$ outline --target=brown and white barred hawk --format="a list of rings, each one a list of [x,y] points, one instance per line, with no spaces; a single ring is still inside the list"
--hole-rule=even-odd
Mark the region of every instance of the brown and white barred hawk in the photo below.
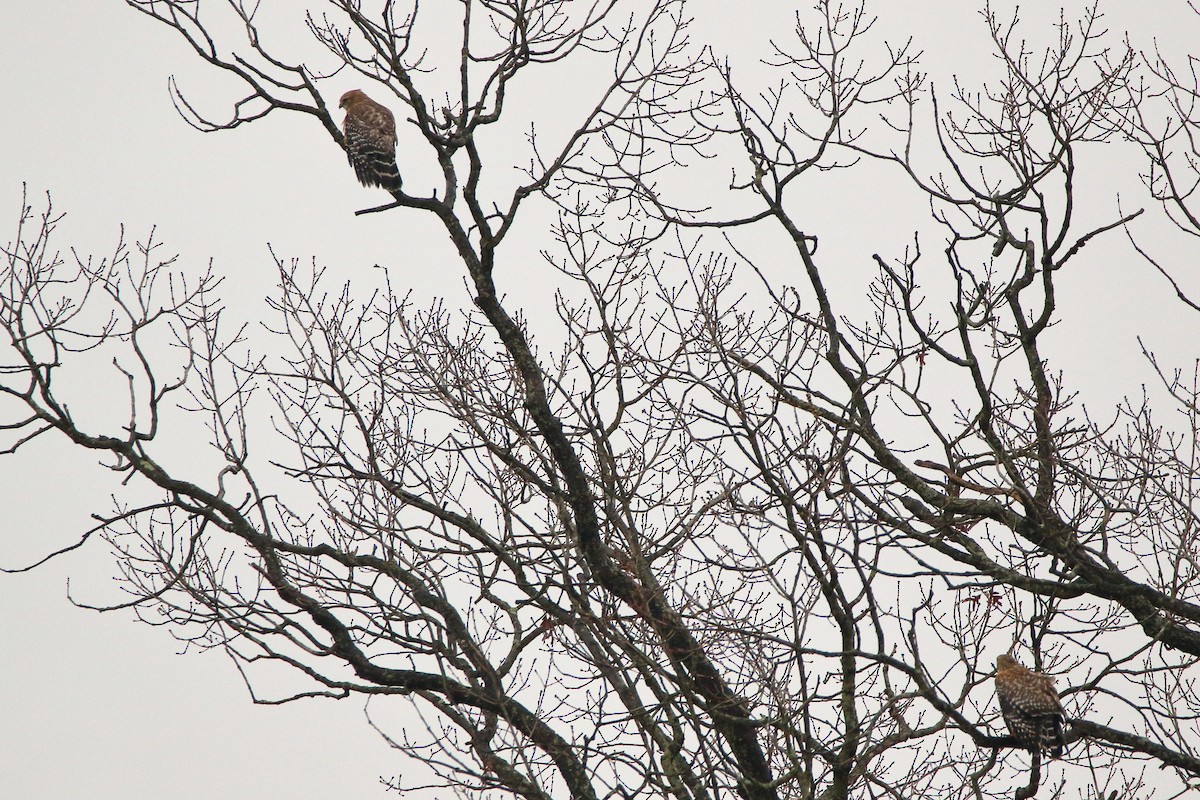
[[[363,91],[355,89],[347,92],[340,98],[339,107],[346,110],[343,128],[348,158],[360,182],[366,186],[379,186],[390,192],[399,191],[401,184],[395,153],[397,140],[394,116],[390,110],[372,100]]]
[[[1033,752],[1047,752],[1054,758],[1061,758],[1065,747],[1063,724],[1065,711],[1058,694],[1053,686],[1054,678],[1044,674],[1033,672],[1020,664],[1008,653],[997,658],[996,691],[1003,717],[1012,736],[1025,748]]]

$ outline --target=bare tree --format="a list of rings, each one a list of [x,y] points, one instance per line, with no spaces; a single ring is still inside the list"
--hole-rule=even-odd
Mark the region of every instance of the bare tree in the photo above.
[[[285,13],[235,1],[127,0],[247,86],[226,120],[207,119],[176,89],[177,108],[202,131],[234,128],[275,111],[305,114],[344,144],[322,88],[352,72],[405,118],[400,168],[439,176],[425,186],[408,178],[387,203],[357,213],[425,214],[450,236],[472,303],[416,309],[391,282],[328,293],[329,277],[283,260],[268,333],[227,324],[214,275],[187,276],[150,241],[102,260],[63,260],[52,245],[57,216],[25,204],[0,289],[5,455],[16,456],[38,436],[64,436],[126,476],[131,497],[91,530],[111,543],[134,611],[203,646],[227,650],[260,703],[312,695],[403,695],[413,706],[412,724],[380,733],[427,768],[427,786],[528,797],[818,798],[1031,796],[1045,782],[1087,796],[1170,796],[1200,779],[1195,681],[1200,626],[1195,550],[1198,386],[1164,374],[1185,425],[1164,425],[1148,395],[1094,420],[1046,332],[1061,318],[1061,277],[1143,213],[1079,197],[1080,181],[1132,138],[1161,166],[1167,140],[1138,81],[1160,80],[1174,98],[1187,86],[1106,35],[1097,10],[1059,20],[1047,45],[1027,42],[1016,18],[983,14],[1002,72],[997,83],[943,90],[921,73],[915,46],[889,40],[866,9],[824,2],[798,15],[757,69],[768,89],[744,82],[716,43],[692,42],[683,1],[463,0],[448,36],[445,9],[331,0],[307,16],[308,52],[284,52],[267,33]],[[846,278],[846,259],[800,209],[828,180],[878,180],[894,181],[916,235],[905,251],[873,255],[865,285]],[[1003,732],[991,682],[993,658],[1014,647],[1058,682],[1071,719],[1066,760],[1051,766]],[[75,414],[60,377],[85,352],[104,354],[127,387],[128,419],[103,428]],[[202,416],[219,459],[173,463],[166,429]],[[308,681],[295,695],[262,695],[261,663],[286,663]],[[527,86],[567,75],[573,91],[542,119]],[[552,273],[537,307],[519,308],[504,297],[537,268]],[[533,249],[514,234],[519,218],[556,220]],[[519,179],[505,177],[514,157],[495,142],[527,135]],[[286,461],[273,460],[269,432],[290,443]],[[1186,211],[1188,192],[1151,190]]]

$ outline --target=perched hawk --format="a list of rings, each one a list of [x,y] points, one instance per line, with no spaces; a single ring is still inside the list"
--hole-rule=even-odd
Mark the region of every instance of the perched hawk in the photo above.
[[[346,112],[343,128],[348,158],[360,182],[366,186],[379,186],[390,192],[399,191],[401,184],[401,179],[398,171],[395,152],[397,142],[395,120],[391,111],[372,100],[360,90],[347,91],[341,98],[339,104]]]
[[[1063,728],[1064,710],[1058,694],[1053,686],[1054,678],[1025,668],[1010,655],[1006,654],[997,657],[996,691],[1003,717],[1012,736],[1024,747],[1032,752],[1047,752],[1054,758],[1062,757],[1065,745]]]

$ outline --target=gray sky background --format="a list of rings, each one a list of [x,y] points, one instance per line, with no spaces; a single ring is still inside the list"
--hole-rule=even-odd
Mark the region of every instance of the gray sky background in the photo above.
[[[0,59],[0,240],[11,239],[24,180],[36,209],[51,190],[56,209],[67,212],[57,244],[100,255],[110,252],[123,222],[129,239],[142,239],[151,227],[185,267],[201,272],[210,257],[228,281],[231,310],[253,319],[277,281],[267,242],[283,257],[315,258],[352,280],[382,263],[407,280],[419,299],[447,294],[455,304],[465,298],[457,271],[439,268],[442,240],[421,236],[422,224],[401,213],[355,218],[352,211],[385,201],[386,195],[359,187],[341,153],[314,123],[281,113],[232,132],[202,135],[181,121],[167,97],[166,76],[176,74],[184,91],[218,114],[237,90],[199,61],[175,34],[114,0],[7,0],[0,11],[0,27],[7,32]],[[72,607],[64,589],[85,603],[117,601],[106,546],[100,541],[29,574],[0,577],[0,796],[27,798],[314,798],[386,797],[377,777],[402,771],[404,764],[364,722],[362,700],[312,701],[276,707],[253,706],[230,661],[218,653],[185,654],[165,629],[138,624],[124,611],[101,615]],[[1079,324],[1063,340],[1099,399],[1111,389],[1136,390],[1136,383],[1108,382],[1106,375],[1140,369],[1134,333],[1145,332],[1172,358],[1195,356],[1196,317],[1184,314],[1155,273],[1125,256],[1096,262],[1124,279],[1119,292],[1106,291],[1102,274],[1080,276]],[[74,540],[115,487],[112,474],[66,446],[46,440],[19,459],[0,458],[0,566],[22,565]],[[925,0],[878,8],[899,39],[915,33],[937,80],[979,65],[988,41],[974,1]],[[1111,4],[1110,27],[1173,46],[1200,41],[1200,23],[1181,0]],[[739,30],[754,17],[725,13],[698,21],[696,37],[726,33],[717,49],[751,52],[757,30]],[[857,216],[864,193],[886,208],[886,191],[877,186],[827,198],[825,213],[846,218],[847,237],[862,235]],[[348,76],[346,85],[330,81],[327,101],[358,85]],[[789,3],[762,3],[785,16]]]
[[[417,247],[395,252],[396,219],[354,218],[351,211],[386,200],[359,187],[343,157],[320,130],[279,117],[228,136],[199,134],[180,119],[169,101],[166,76],[173,74],[200,99],[215,96],[214,76],[172,33],[117,2],[19,0],[2,4],[0,25],[7,33],[0,66],[0,240],[12,239],[24,180],[36,209],[51,190],[56,209],[67,212],[57,244],[101,255],[111,252],[123,222],[129,239],[143,239],[151,227],[185,267],[200,273],[211,256],[219,273],[229,276],[227,296],[240,316],[256,313],[278,278],[266,243],[282,257],[333,261],[349,277],[376,264],[422,258]],[[71,607],[65,594],[68,575],[72,597],[92,603],[117,601],[106,544],[100,541],[32,573],[0,577],[0,796],[36,800],[79,798],[361,798],[387,796],[377,779],[402,769],[402,760],[365,724],[362,700],[305,702],[277,707],[254,706],[228,658],[217,652],[184,654],[165,629],[138,624],[127,610],[103,615]],[[74,540],[89,524],[88,513],[107,510],[115,482],[95,461],[47,439],[22,459],[0,458],[0,565],[21,565]],[[455,292],[462,280],[421,269],[410,280],[437,284],[430,291]]]

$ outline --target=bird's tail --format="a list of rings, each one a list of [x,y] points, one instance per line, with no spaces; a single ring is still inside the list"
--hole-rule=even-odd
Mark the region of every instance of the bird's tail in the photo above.
[[[390,192],[394,193],[400,190],[402,183],[394,153],[388,153],[381,150],[363,148],[359,153],[357,159],[349,155],[350,162],[354,168],[358,179],[365,187],[378,186]]]
[[[1049,724],[1042,726],[1042,748],[1050,754],[1052,758],[1059,759],[1066,753],[1066,747],[1062,716],[1055,715],[1050,717]]]

